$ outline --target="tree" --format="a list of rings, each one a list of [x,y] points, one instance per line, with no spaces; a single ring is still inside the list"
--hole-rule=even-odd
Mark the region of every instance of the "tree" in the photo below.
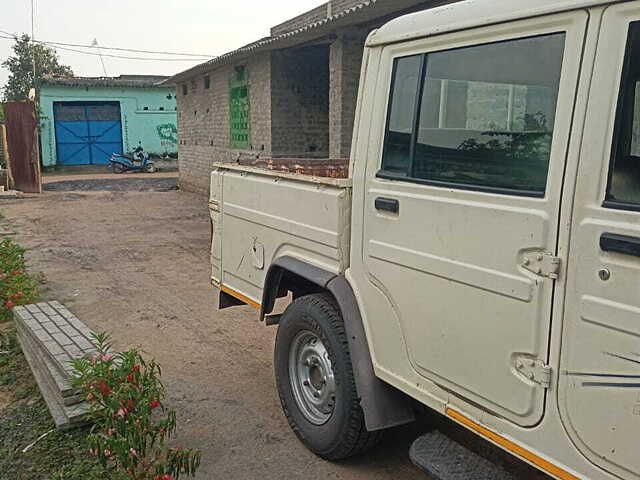
[[[36,85],[38,85],[41,79],[46,75],[74,76],[70,66],[60,64],[55,50],[42,44],[32,44],[28,35],[24,34],[17,38],[13,47],[14,55],[2,62],[2,66],[8,69],[10,73],[8,80],[3,89],[4,101],[18,101],[27,99],[29,91],[34,85],[34,56],[35,58],[35,73]]]

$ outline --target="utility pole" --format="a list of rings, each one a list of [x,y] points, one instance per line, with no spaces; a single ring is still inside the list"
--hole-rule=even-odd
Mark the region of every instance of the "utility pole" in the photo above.
[[[36,82],[37,84],[36,77],[36,54],[35,31],[35,0],[31,0],[31,39],[32,51],[33,83],[33,88],[36,89],[37,87]]]

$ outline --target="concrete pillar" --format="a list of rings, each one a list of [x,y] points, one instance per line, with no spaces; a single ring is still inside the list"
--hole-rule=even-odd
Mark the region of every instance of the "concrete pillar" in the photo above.
[[[368,32],[358,30],[340,33],[335,41],[331,44],[329,62],[330,81],[329,106],[329,153],[331,159],[349,158],[350,153],[360,73],[365,39]]]

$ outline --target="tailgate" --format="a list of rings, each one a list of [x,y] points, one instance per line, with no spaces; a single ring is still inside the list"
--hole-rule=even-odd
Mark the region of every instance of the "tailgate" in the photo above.
[[[292,173],[283,173],[252,167],[220,165],[212,172],[210,208],[213,227],[211,259],[212,263],[212,281],[216,286],[254,306],[258,306],[262,298],[262,290],[267,272],[274,259],[283,256],[290,256],[337,274],[342,273],[348,267],[349,257],[351,202],[351,180],[316,177]]]

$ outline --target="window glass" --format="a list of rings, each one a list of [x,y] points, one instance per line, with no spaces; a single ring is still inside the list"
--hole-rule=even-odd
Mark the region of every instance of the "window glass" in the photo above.
[[[640,54],[640,23],[633,23],[630,28],[628,43],[616,125],[615,143],[613,153],[613,164],[607,194],[607,201],[621,204],[640,205],[640,64],[631,59],[637,59]]]
[[[121,117],[120,112],[120,107],[118,103],[112,103],[108,104],[91,105],[87,107],[87,113],[89,121],[120,121]]]
[[[417,95],[420,78],[422,55],[401,58],[396,60],[394,66],[393,90],[392,90],[384,158],[384,169],[387,171],[406,174],[409,164],[411,144],[415,120],[415,111],[417,104]]]
[[[415,147],[406,149],[412,157],[405,161],[407,175],[418,180],[466,188],[515,190],[525,194],[544,194],[546,185],[564,47],[564,34],[555,34],[425,54],[425,66],[420,96]],[[383,170],[387,170],[388,156],[391,149],[387,147],[383,161]],[[394,126],[390,118],[389,131]],[[393,137],[388,132],[387,143]],[[412,112],[406,112],[407,119]]]
[[[61,103],[54,103],[54,112],[56,121],[75,122],[86,122],[86,110],[84,106],[78,105],[72,105]]]

